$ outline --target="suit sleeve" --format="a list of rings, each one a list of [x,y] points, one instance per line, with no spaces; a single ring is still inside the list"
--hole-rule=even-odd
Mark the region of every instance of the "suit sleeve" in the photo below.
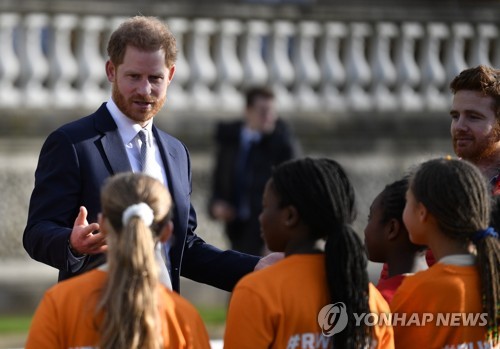
[[[36,260],[61,270],[67,270],[67,241],[70,235],[74,221],[78,213],[78,201],[80,193],[80,180],[81,176],[75,149],[73,145],[62,131],[55,131],[46,140],[41,151],[37,168],[35,174],[35,186],[30,200],[28,218],[23,237],[24,248],[32,258]]]
[[[223,251],[205,242],[190,230],[187,238],[182,266],[182,275],[195,281],[207,284],[226,291],[231,292],[238,281],[244,276],[254,270],[255,266],[260,259],[260,257],[249,255],[235,251],[229,250]]]
[[[192,205],[189,202],[189,212],[182,260],[181,275],[198,282],[204,283],[227,291],[231,291],[239,280],[245,275],[254,270],[255,266],[260,258],[230,250],[223,251],[207,243],[194,233],[197,225],[196,213]],[[191,187],[191,174],[189,156],[186,148],[185,152],[186,156],[189,184]]]

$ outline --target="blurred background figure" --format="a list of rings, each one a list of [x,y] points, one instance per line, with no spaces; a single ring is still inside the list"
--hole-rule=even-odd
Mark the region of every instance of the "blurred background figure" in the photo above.
[[[266,181],[270,178],[272,167],[297,156],[298,152],[298,145],[285,122],[279,118],[276,112],[275,99],[273,91],[265,87],[253,87],[246,92],[246,106],[243,119],[216,123],[215,139],[216,145],[215,163],[212,180],[212,191],[209,203],[209,213],[211,217],[225,223],[225,231],[233,250],[255,255],[261,255],[265,253],[264,244],[260,231],[258,219],[262,205],[262,195]]]

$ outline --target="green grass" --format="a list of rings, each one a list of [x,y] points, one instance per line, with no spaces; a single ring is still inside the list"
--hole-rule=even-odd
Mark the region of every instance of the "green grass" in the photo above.
[[[200,314],[201,317],[206,325],[221,325],[225,323],[226,317],[226,308],[222,307],[212,307],[198,306],[197,309]]]
[[[28,331],[29,329],[32,317],[31,315],[13,315],[11,316],[0,316],[0,335],[9,334],[23,333]],[[198,307],[197,309],[201,316],[205,324],[210,325],[224,325],[226,318],[226,309],[222,307]]]
[[[0,335],[11,334],[24,333],[28,332],[30,325],[32,317],[31,315],[13,315],[11,316],[0,316]],[[226,309],[223,307],[196,307],[201,316],[204,322],[208,326],[213,326],[224,325],[226,318]]]
[[[23,333],[28,331],[30,326],[31,320],[31,315],[25,315],[27,316],[19,315],[14,316],[0,316],[0,334],[8,334]]]

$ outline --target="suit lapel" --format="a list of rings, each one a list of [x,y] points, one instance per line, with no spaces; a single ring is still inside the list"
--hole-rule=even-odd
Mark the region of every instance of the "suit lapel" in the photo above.
[[[106,158],[111,166],[112,174],[116,174],[122,172],[132,171],[125,148],[117,127],[105,104],[104,103],[96,113],[95,124],[96,128],[103,136],[96,142],[100,142]]]
[[[167,137],[166,137],[153,126],[153,134],[157,141],[164,165],[166,173],[168,183],[168,187],[170,192],[174,198],[178,197],[179,198],[186,195],[188,195],[181,190],[185,187],[182,183],[182,178],[180,169],[178,164],[176,160],[176,151],[174,147],[169,146],[169,141]]]
[[[117,130],[108,132],[102,137],[101,141],[104,151],[113,171],[114,174],[122,172],[133,171],[127,157],[126,151],[123,145],[123,142]]]
[[[190,188],[189,179],[186,175],[182,175],[181,166],[177,157],[177,148],[173,146],[169,143],[169,138],[159,131],[153,126],[153,132],[158,144],[164,164],[167,177],[169,191],[171,194],[174,204],[174,223],[175,231],[172,242],[173,247],[170,252],[172,267],[178,273],[180,269],[180,264],[183,248],[185,242],[189,216],[190,204],[190,199],[189,192]],[[174,277],[174,284],[177,282]]]

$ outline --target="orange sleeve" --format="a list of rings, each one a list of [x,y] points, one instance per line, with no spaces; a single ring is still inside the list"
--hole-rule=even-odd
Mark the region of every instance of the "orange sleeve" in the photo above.
[[[183,335],[186,341],[186,349],[210,349],[209,338],[205,325],[196,309],[185,299],[178,295],[172,292],[171,295],[174,299],[176,306],[176,315]]]
[[[397,348],[419,349],[423,347],[430,347],[440,348],[446,340],[443,336],[443,331],[429,323],[424,326],[416,324],[408,325],[413,316],[423,319],[422,313],[434,313],[438,309],[446,309],[447,303],[436,304],[436,298],[434,292],[440,292],[443,290],[430,290],[424,285],[413,283],[415,276],[408,276],[397,291],[390,305],[393,313],[393,320],[395,344]],[[450,304],[454,304],[455,300],[452,294],[448,294]]]
[[[394,334],[392,326],[388,324],[381,324],[377,326],[374,326],[374,330],[373,337],[377,341],[377,345],[373,348],[382,349],[394,349]],[[381,314],[387,314],[387,317],[390,313],[389,305],[374,285],[370,283],[369,286],[369,303],[370,311],[374,313]]]
[[[273,342],[275,336],[273,324],[273,320],[277,316],[271,307],[265,301],[262,295],[258,294],[248,287],[237,285],[232,295],[227,316],[224,340],[224,349],[258,349],[269,348]]]
[[[408,320],[412,314],[420,314],[422,305],[418,303],[423,301],[419,296],[412,288],[411,277],[408,277],[397,291],[391,303],[391,309],[393,313],[394,337],[395,342],[398,348],[427,348],[429,344],[428,339],[432,335],[426,326],[403,326],[402,324]],[[408,292],[408,286],[410,286],[410,292]],[[415,307],[412,305],[418,305]]]
[[[58,324],[56,307],[53,299],[49,293],[45,293],[33,317],[29,332],[25,346],[25,349],[52,349],[63,348],[61,328]]]

